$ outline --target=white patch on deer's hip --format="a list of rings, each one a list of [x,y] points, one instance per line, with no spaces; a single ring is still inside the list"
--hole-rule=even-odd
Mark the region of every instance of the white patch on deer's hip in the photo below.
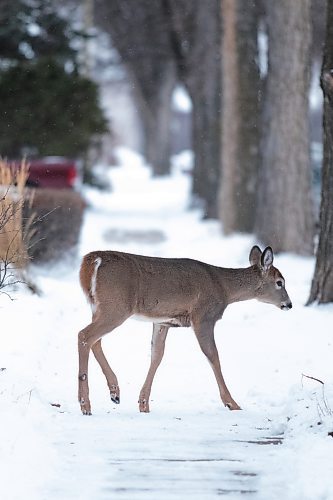
[[[100,265],[102,261],[101,257],[97,257],[95,260],[95,266],[94,271],[92,275],[91,282],[90,291],[91,289],[91,295],[93,299],[93,303],[91,304],[92,312],[95,312],[97,304],[96,297],[96,293],[97,273]]]

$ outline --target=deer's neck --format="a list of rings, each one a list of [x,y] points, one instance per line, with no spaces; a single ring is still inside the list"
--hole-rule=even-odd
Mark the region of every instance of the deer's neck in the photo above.
[[[235,269],[221,268],[220,279],[225,292],[228,304],[234,303],[235,302],[248,300],[256,298],[258,289],[261,281],[260,276],[253,266],[246,268]]]

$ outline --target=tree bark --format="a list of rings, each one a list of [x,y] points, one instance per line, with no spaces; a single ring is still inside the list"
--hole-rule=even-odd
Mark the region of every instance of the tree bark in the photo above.
[[[161,78],[160,85],[156,92],[155,99],[147,97],[148,105],[143,105],[142,110],[142,114],[144,129],[146,158],[148,163],[153,167],[153,174],[156,176],[162,176],[170,173],[170,163],[171,141],[170,127],[172,114],[171,102],[172,96],[176,81],[175,63],[166,63],[163,69],[163,78]]]
[[[321,85],[324,97],[324,114],[323,119],[324,147],[322,179],[322,190],[320,214],[320,227],[319,240],[316,259],[316,265],[309,298],[308,305],[317,300],[320,303],[333,302],[333,0],[327,0],[327,21],[324,54],[321,76]]]
[[[260,176],[256,222],[256,234],[263,243],[271,245],[275,251],[288,251],[306,255],[313,253],[313,216],[309,144],[308,92],[309,88],[309,59],[311,38],[310,21],[310,0],[279,0],[267,3],[268,19],[269,49],[268,70],[264,117],[263,162]]]
[[[260,81],[258,62],[258,13],[256,1],[228,0],[222,0],[223,30],[222,55],[222,91],[223,95],[222,114],[222,172],[219,197],[219,214],[226,235],[235,231],[246,232],[252,232],[254,228],[255,214],[257,177],[259,162],[260,111],[259,107]]]
[[[135,81],[133,90],[138,106],[143,129],[144,145],[144,152],[147,163],[152,167],[153,176],[161,176],[170,174],[171,136],[172,107],[171,105],[172,95],[177,81],[176,66],[174,62],[169,63],[166,61],[163,67],[159,67],[159,84],[154,88],[154,92],[143,95],[136,76],[132,74],[132,79],[134,83]]]
[[[199,199],[203,202],[204,216],[208,218],[217,218],[217,195],[220,171],[221,151],[221,102],[220,49],[221,43],[220,0],[208,0],[204,2],[200,0],[165,0],[166,9],[170,17],[172,46],[176,57],[179,75],[190,95],[193,107],[192,122],[192,146],[194,154],[194,162],[192,192],[193,199]]]
[[[191,85],[191,95],[193,104],[192,119],[192,135],[193,149],[195,160],[193,172],[193,178],[192,191],[193,197],[203,201],[204,218],[217,218],[217,197],[219,181],[220,159],[221,150],[220,147],[220,132],[221,128],[220,107],[220,93],[217,88],[216,83],[213,79],[206,83],[205,89],[195,83]]]

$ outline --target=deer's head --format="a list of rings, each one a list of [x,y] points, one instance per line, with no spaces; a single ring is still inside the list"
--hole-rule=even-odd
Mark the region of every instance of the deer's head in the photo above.
[[[250,264],[257,269],[260,277],[256,297],[259,301],[272,304],[283,310],[288,310],[292,308],[292,304],[285,287],[285,282],[284,278],[278,269],[273,266],[273,251],[271,247],[266,247],[263,253],[258,246],[254,246],[251,251],[249,256]]]

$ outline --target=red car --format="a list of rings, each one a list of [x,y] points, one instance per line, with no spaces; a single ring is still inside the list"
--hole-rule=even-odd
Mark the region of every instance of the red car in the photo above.
[[[44,158],[31,160],[27,160],[29,166],[29,175],[27,183],[27,186],[45,188],[66,189],[72,189],[77,186],[80,180],[78,165],[77,166],[77,161],[62,157],[46,157]]]

